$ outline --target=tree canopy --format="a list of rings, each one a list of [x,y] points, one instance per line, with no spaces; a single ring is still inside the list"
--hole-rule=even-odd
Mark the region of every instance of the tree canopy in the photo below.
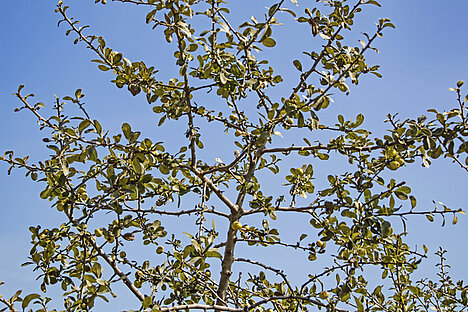
[[[463,211],[436,202],[430,210],[420,206],[409,185],[394,173],[403,167],[419,165],[430,167],[432,159],[443,158],[463,171],[468,171],[468,118],[462,80],[453,86],[454,108],[447,111],[429,110],[427,114],[408,120],[389,114],[386,122],[388,133],[377,137],[364,127],[365,112],[350,120],[336,112],[336,121],[327,124],[320,119],[324,110],[334,110],[334,97],[351,92],[365,76],[381,77],[378,66],[366,60],[386,31],[395,27],[387,17],[379,20],[356,43],[349,39],[357,21],[368,8],[381,5],[375,0],[325,0],[311,4],[297,0],[276,0],[250,20],[241,20],[230,12],[228,0],[113,0],[124,5],[148,8],[142,19],[155,31],[156,39],[170,47],[174,59],[156,59],[151,62],[132,60],[73,18],[66,3],[59,1],[56,9],[60,26],[74,41],[92,51],[98,70],[113,73],[112,83],[123,92],[145,98],[154,114],[155,133],[142,134],[141,125],[124,122],[116,134],[101,125],[84,101],[85,91],[78,88],[73,95],[56,97],[54,103],[35,102],[27,87],[20,86],[15,94],[20,104],[16,110],[32,113],[45,136],[43,140],[51,156],[35,163],[8,150],[0,159],[10,165],[8,172],[19,167],[28,177],[44,186],[39,197],[49,202],[66,221],[53,227],[30,226],[32,248],[26,265],[32,268],[41,283],[41,293],[22,294],[21,290],[11,297],[0,297],[0,302],[9,311],[93,311],[97,302],[119,301],[122,293],[129,292],[135,299],[134,311],[316,311],[466,311],[468,286],[449,277],[444,248],[439,249],[436,280],[413,278],[428,254],[428,247],[412,248],[407,241],[407,219],[423,215],[430,223],[437,217],[455,224]],[[277,27],[305,27],[312,47],[283,56],[296,70],[281,75],[269,60],[277,45]],[[271,250],[304,259],[302,280],[288,276],[291,267],[278,265],[274,256],[263,256]],[[173,62],[174,75],[168,79],[159,73],[160,64]],[[64,299],[61,305],[46,295],[49,288],[60,289]],[[161,136],[168,124],[176,124],[182,135]],[[338,172],[322,172],[321,165],[332,161]],[[219,141],[205,139],[216,132]],[[108,5],[105,0],[96,0],[97,4]],[[288,218],[299,225],[292,228]]]

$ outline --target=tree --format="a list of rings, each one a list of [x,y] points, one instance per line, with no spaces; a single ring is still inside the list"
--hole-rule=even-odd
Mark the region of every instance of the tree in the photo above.
[[[84,92],[79,89],[71,96],[56,99],[50,115],[42,102],[35,103],[20,85],[16,94],[21,104],[17,109],[32,112],[47,137],[43,140],[52,152],[51,158],[35,163],[8,150],[1,159],[13,168],[22,168],[31,179],[45,185],[40,197],[48,201],[68,220],[54,228],[31,227],[32,247],[28,264],[38,271],[43,293],[52,285],[60,285],[64,296],[63,311],[91,311],[97,301],[117,296],[122,286],[138,300],[137,309],[148,311],[214,310],[219,311],[305,311],[323,308],[332,311],[361,311],[466,310],[468,287],[462,282],[454,282],[448,273],[443,249],[439,250],[438,281],[415,280],[413,276],[428,252],[411,249],[406,241],[406,219],[416,215],[424,215],[431,223],[436,215],[457,222],[457,215],[464,212],[440,205],[430,210],[420,210],[409,186],[394,177],[393,171],[421,162],[429,168],[432,158],[448,158],[463,170],[468,170],[467,118],[461,80],[454,89],[457,107],[447,112],[429,110],[430,116],[404,120],[388,115],[389,134],[378,138],[362,127],[364,114],[349,121],[337,113],[337,124],[325,124],[318,119],[322,111],[332,105],[333,92],[350,93],[350,84],[357,85],[365,73],[380,77],[378,65],[367,65],[366,56],[385,29],[395,27],[388,19],[379,19],[375,33],[365,34],[358,46],[349,45],[344,35],[353,28],[355,19],[368,7],[379,5],[378,1],[325,1],[313,8],[304,9],[297,1],[278,1],[266,9],[263,20],[252,19],[236,26],[225,3],[220,0],[115,0],[126,4],[147,6],[146,23],[154,27],[173,48],[178,74],[167,81],[158,79],[157,69],[140,61],[131,61],[108,46],[103,37],[87,34],[87,29],[68,15],[67,6],[60,1],[56,10],[67,33],[94,52],[99,69],[115,74],[114,84],[136,96],[142,93],[152,107],[160,128],[172,121],[185,128],[185,135],[175,142],[178,150],[172,151],[158,137],[142,138],[135,125],[124,123],[120,133],[112,134],[90,115],[83,102]],[[309,29],[311,39],[320,43],[317,49],[305,52],[305,60],[291,60],[297,71],[296,75],[278,76],[265,57],[276,45],[273,33],[281,19]],[[289,278],[286,268],[276,267],[275,261],[242,249],[244,244],[260,253],[277,245],[298,257],[305,256],[312,263],[327,261],[325,268],[315,266],[299,281]],[[48,312],[50,300],[46,295],[17,293],[13,297],[0,300],[11,312],[21,308]],[[232,159],[225,162],[218,155],[217,147],[204,141],[204,134],[222,129],[234,144]],[[291,215],[310,221],[308,227],[274,229],[269,223]],[[320,162],[345,161],[343,173],[319,175]],[[289,190],[284,193],[270,193],[266,185],[272,181],[283,183]],[[297,81],[290,93],[277,95],[276,87],[285,81]],[[169,230],[171,219],[179,217],[184,226]],[[143,260],[136,256],[132,248],[148,251]],[[292,230],[298,239],[293,242],[282,238]],[[280,146],[274,136],[285,137]],[[377,270],[381,278],[373,278]]]

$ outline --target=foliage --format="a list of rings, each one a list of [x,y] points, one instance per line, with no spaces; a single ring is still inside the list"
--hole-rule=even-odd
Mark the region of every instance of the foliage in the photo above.
[[[364,74],[379,76],[379,66],[367,64],[366,56],[385,29],[395,27],[388,19],[378,20],[374,33],[366,34],[357,46],[348,45],[344,30],[352,30],[356,18],[371,6],[381,6],[374,0],[325,0],[310,9],[304,9],[299,1],[278,0],[266,10],[261,21],[255,18],[233,26],[228,3],[220,0],[114,0],[125,4],[147,6],[146,22],[174,47],[174,56],[179,75],[167,81],[159,80],[157,66],[150,66],[141,61],[130,61],[119,52],[108,47],[103,37],[86,34],[87,29],[68,15],[68,7],[60,1],[56,10],[70,35],[94,52],[99,69],[116,75],[112,82],[119,88],[127,88],[132,95],[144,94],[162,128],[169,121],[186,128],[185,137],[172,139],[180,145],[176,152],[169,151],[159,138],[145,138],[128,123],[123,123],[121,133],[111,134],[90,116],[83,103],[84,92],[77,90],[74,95],[56,99],[52,114],[45,113],[44,103],[33,103],[21,85],[16,94],[22,105],[17,109],[32,112],[47,137],[43,140],[52,153],[49,159],[33,164],[9,151],[0,159],[14,167],[23,168],[31,179],[45,185],[40,197],[48,201],[68,220],[54,228],[31,227],[32,247],[28,264],[38,273],[43,293],[52,285],[60,285],[64,299],[62,311],[92,311],[97,301],[119,300],[115,285],[123,285],[139,302],[135,309],[143,311],[185,311],[198,309],[224,311],[312,311],[323,308],[328,311],[458,311],[467,310],[467,288],[463,282],[453,282],[448,273],[443,250],[439,251],[439,281],[416,280],[412,277],[427,253],[414,250],[405,243],[407,218],[424,214],[430,222],[437,215],[457,221],[457,214],[462,212],[439,204],[432,210],[420,210],[409,186],[395,178],[392,171],[421,162],[429,168],[432,158],[448,158],[468,172],[467,113],[461,80],[453,90],[457,95],[458,107],[446,112],[429,110],[429,117],[403,120],[388,115],[389,133],[379,139],[362,127],[365,115],[359,114],[354,121],[337,114],[337,123],[328,125],[319,121],[320,112],[333,104],[332,92],[350,93],[350,84],[357,85]],[[277,74],[265,57],[277,45],[274,32],[281,20],[310,30],[310,39],[321,43],[318,49],[305,51],[306,61],[290,60],[297,71],[284,76]],[[264,259],[259,255],[265,248],[283,248],[296,257],[306,256],[312,265],[305,267],[304,281],[291,280],[286,273],[290,268],[276,268],[274,259]],[[13,297],[0,299],[10,311],[25,310],[50,311],[51,299],[41,294],[22,295],[20,290]],[[203,140],[203,134],[223,127],[237,148],[228,164],[222,161],[213,142]],[[329,175],[320,185],[315,182],[314,165],[330,160],[346,162],[346,173]],[[310,219],[310,227],[276,229],[270,226],[271,220],[281,220],[286,214]],[[280,175],[288,192],[270,194],[263,183]],[[273,90],[284,81],[298,81],[290,93],[277,97]],[[183,217],[183,226],[170,231],[171,218]],[[134,256],[132,246],[149,252],[144,260]],[[280,234],[294,232],[298,242],[288,242]],[[82,113],[71,117],[65,110],[72,104]],[[289,146],[278,146],[274,136],[282,136]],[[322,259],[328,262],[324,269],[314,264]],[[248,252],[236,245],[245,245],[256,252]],[[303,138],[303,145],[293,144],[298,137]],[[382,278],[371,278],[378,269]],[[298,165],[296,155],[303,157]]]

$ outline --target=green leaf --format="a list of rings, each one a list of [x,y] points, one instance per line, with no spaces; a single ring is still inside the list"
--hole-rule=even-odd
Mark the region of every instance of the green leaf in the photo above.
[[[159,167],[160,172],[165,175],[169,174],[169,169],[166,165],[162,164]]]
[[[150,11],[146,16],[146,22],[147,24],[151,22],[157,11],[155,8],[154,10]]]
[[[77,89],[75,92],[75,98],[79,99],[85,96],[84,95],[83,93],[82,95],[82,91],[81,89]]]
[[[381,232],[383,237],[387,237],[387,236],[391,235],[392,231],[391,225],[388,221],[384,221],[381,226]]]
[[[428,247],[427,246],[423,244],[423,249],[426,254],[428,251]]]
[[[375,5],[379,7],[381,7],[381,6],[377,1],[373,0],[369,0],[364,3],[369,4]]]
[[[22,304],[22,309],[24,310],[29,304],[32,300],[40,298],[40,295],[38,294],[29,294],[23,299]]]
[[[343,125],[344,123],[344,117],[342,115],[338,115],[338,119],[339,123]]]
[[[98,65],[98,68],[102,71],[106,71],[110,70],[110,68],[104,65]]]
[[[82,121],[79,125],[78,129],[80,134],[91,124],[91,121],[88,119],[86,119]]]
[[[302,71],[302,65],[300,61],[298,60],[294,60],[293,63],[296,68],[300,71]]]
[[[400,200],[407,200],[408,198],[408,196],[406,195],[407,194],[399,190],[395,190],[394,193]]]
[[[411,188],[410,188],[407,186],[403,186],[399,188],[396,190],[405,194],[407,194],[411,193]]]
[[[127,140],[130,140],[131,138],[131,127],[128,123],[124,123],[122,126],[122,130],[124,135]]]
[[[273,39],[269,37],[268,37],[264,39],[263,38],[262,44],[267,47],[274,47],[276,45],[276,41]]]
[[[102,127],[100,123],[96,120],[94,120],[93,123],[96,130],[98,134],[102,133]]]
[[[198,49],[198,45],[196,44],[190,44],[187,50],[189,52],[193,52],[197,50]]]
[[[206,253],[206,257],[212,257],[222,259],[222,256],[216,248],[213,248],[209,249]]]
[[[93,146],[89,146],[87,149],[87,154],[89,159],[93,161],[97,161],[98,160],[98,156],[96,148]]]
[[[344,302],[348,301],[350,298],[351,291],[349,287],[346,284],[341,286],[341,289],[339,294],[340,298],[341,301]]]
[[[355,127],[357,127],[361,125],[363,123],[364,119],[364,115],[360,114],[356,117],[356,120]]]
[[[106,286],[107,284],[107,283],[104,279],[100,278],[98,278],[97,280],[96,278],[96,283],[100,284],[98,285]]]
[[[138,157],[134,157],[132,160],[132,166],[136,173],[141,174],[144,172],[143,166],[142,166]]]
[[[354,298],[355,302],[358,309],[357,311],[361,312],[364,311],[364,307],[363,304],[359,298],[355,297]]]
[[[36,181],[38,177],[38,174],[35,172],[31,172],[31,179],[34,181]]]
[[[276,11],[277,10],[279,5],[277,4],[275,4],[269,8],[268,14],[269,16],[273,16]]]
[[[142,303],[142,307],[145,309],[149,307],[151,305],[152,301],[152,297],[146,296],[143,301]]]
[[[40,193],[40,197],[43,199],[47,199],[49,197],[50,193],[50,189],[48,188],[44,190]]]

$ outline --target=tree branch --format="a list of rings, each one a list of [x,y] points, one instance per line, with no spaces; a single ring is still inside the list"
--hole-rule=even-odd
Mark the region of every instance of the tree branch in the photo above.
[[[215,185],[211,179],[207,178],[203,172],[196,168],[192,167],[186,167],[188,168],[198,176],[201,180],[207,184],[209,188],[213,191],[222,202],[230,209],[231,213],[237,214],[239,207],[237,206],[228,199],[219,188]]]
[[[87,240],[93,247],[100,256],[107,262],[114,272],[122,281],[132,293],[136,296],[138,300],[142,302],[145,298],[143,294],[138,290],[128,278],[127,275],[122,272],[115,261],[108,256],[103,250],[101,246],[99,246],[93,238],[87,238]],[[73,216],[66,212],[66,215],[72,224],[76,224],[77,222],[73,217]]]
[[[248,307],[247,306],[247,310],[252,310],[256,308],[257,307],[269,302],[279,300],[289,300],[287,299],[302,301],[307,301],[321,307],[327,307],[329,306],[319,301],[313,299],[309,297],[296,296],[292,295],[294,296],[273,296],[266,299],[260,301]],[[335,309],[332,311],[345,312],[350,312],[347,310],[345,310],[334,307],[333,309]]]
[[[328,151],[338,151],[342,150],[343,151],[356,152],[371,151],[375,150],[382,149],[382,147],[376,146],[354,147],[356,146],[341,146],[339,147],[327,146],[321,145],[309,146],[296,146],[284,147],[270,148],[266,148],[261,152],[262,154],[271,153],[278,153],[280,152],[285,153],[295,151],[317,151],[321,150]]]
[[[213,209],[208,209],[210,210],[205,209],[193,208],[195,209],[176,211],[169,211],[155,210],[154,208],[148,209],[125,208],[124,208],[122,208],[122,211],[128,212],[139,213],[152,213],[162,215],[174,216],[178,217],[184,215],[191,215],[189,214],[200,212],[213,214],[221,216],[229,219],[229,215],[225,213],[217,211]],[[115,210],[112,208],[101,208],[104,210]]]
[[[242,312],[246,311],[245,309],[241,308],[235,308],[219,305],[212,305],[192,304],[188,304],[186,305],[182,305],[170,307],[163,308],[159,308],[160,311],[163,312],[175,311],[186,310],[186,309],[191,310],[214,310],[223,311],[238,312]]]
[[[316,59],[310,69],[306,72],[302,74],[300,80],[298,84],[293,90],[292,94],[290,95],[289,99],[293,99],[295,94],[302,88],[302,86],[310,75],[315,71],[318,65],[324,56],[327,50],[327,49],[333,42],[339,34],[343,28],[343,25],[340,25],[340,26],[330,38],[327,43],[325,47],[322,49],[321,53]],[[363,1],[359,0],[354,6],[350,12],[349,12],[348,16],[355,13],[356,9],[362,4],[364,3]],[[325,91],[324,94],[326,93]]]
[[[252,178],[255,172],[256,166],[261,154],[260,151],[265,147],[260,147],[255,153],[253,157],[250,162],[248,171],[245,176],[245,181],[239,192],[235,205],[236,209],[232,212],[231,217],[230,223],[227,236],[224,255],[222,263],[222,268],[218,291],[217,292],[219,297],[225,299],[231,273],[231,268],[234,261],[234,250],[236,242],[236,237],[237,231],[233,227],[233,223],[238,221],[242,215],[243,211],[242,206],[245,198],[246,192],[245,186]],[[219,305],[219,299],[218,302]]]
[[[143,5],[154,6],[158,5],[155,3],[143,2],[143,0],[113,0],[111,1],[115,2],[130,3],[138,5]]]
[[[251,145],[249,143],[249,145],[245,147],[242,151],[232,162],[228,164],[223,166],[219,166],[208,170],[203,172],[204,175],[209,174],[220,171],[225,171],[230,169],[233,167],[243,159],[249,149]]]
[[[272,267],[259,262],[248,259],[242,258],[235,258],[235,261],[244,262],[259,266],[265,269],[269,270],[282,277],[282,278],[288,287],[291,293],[293,292],[293,288],[292,288],[286,275],[283,271],[283,270],[276,269]]]
[[[4,303],[10,310],[12,312],[20,312],[14,308],[14,304],[9,302],[8,300],[1,298],[0,297],[0,302]]]
[[[96,242],[92,239],[88,239],[88,240],[95,249],[100,256],[107,262],[112,269],[116,275],[118,275],[123,282],[132,293],[136,296],[138,300],[142,302],[145,298],[142,293],[138,290],[128,278],[126,274],[123,273],[117,265],[115,261],[110,258]]]

